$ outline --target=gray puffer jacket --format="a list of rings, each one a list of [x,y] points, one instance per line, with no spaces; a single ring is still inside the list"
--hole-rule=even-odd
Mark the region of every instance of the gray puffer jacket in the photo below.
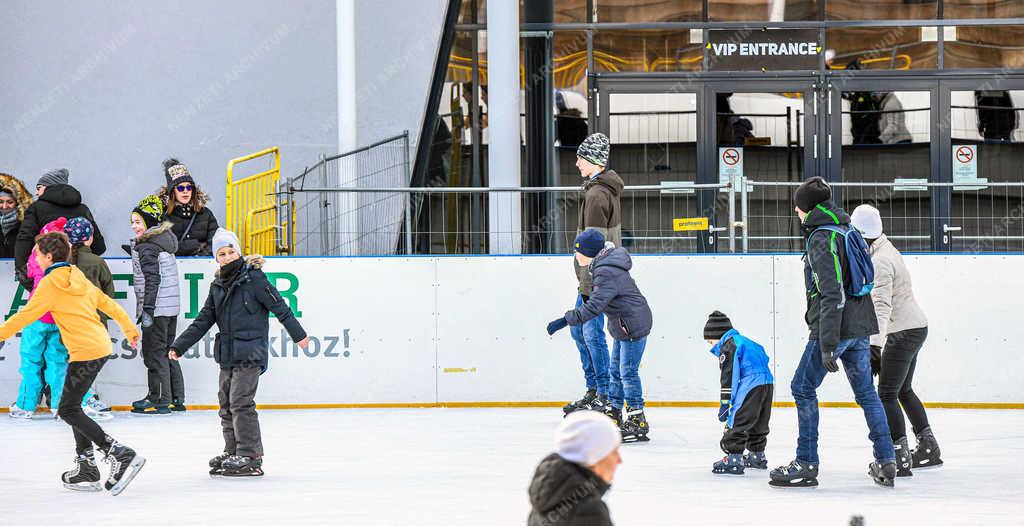
[[[178,241],[172,231],[172,223],[166,221],[161,224],[146,231],[130,244],[134,275],[134,289],[137,301],[136,315],[140,317],[143,311],[150,311],[153,316],[178,316],[180,309],[179,281],[175,255],[178,247]]]
[[[633,263],[627,249],[608,246],[597,255],[588,267],[593,279],[593,289],[588,299],[578,308],[566,312],[564,317],[570,326],[580,325],[602,313],[607,313],[609,331],[616,340],[635,340],[648,336],[651,331],[653,323],[652,313],[647,302],[629,273]]]

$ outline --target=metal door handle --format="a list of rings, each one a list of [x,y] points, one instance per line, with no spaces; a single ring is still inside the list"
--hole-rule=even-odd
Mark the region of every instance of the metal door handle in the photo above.
[[[947,224],[943,224],[943,231],[944,233],[953,232],[957,232],[962,231],[962,227],[956,226],[951,226]]]

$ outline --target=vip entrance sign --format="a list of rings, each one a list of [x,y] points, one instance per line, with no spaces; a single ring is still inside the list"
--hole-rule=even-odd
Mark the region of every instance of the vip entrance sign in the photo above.
[[[710,70],[729,71],[784,71],[817,69],[822,46],[818,39],[819,34],[817,29],[744,29],[709,30],[707,46]]]

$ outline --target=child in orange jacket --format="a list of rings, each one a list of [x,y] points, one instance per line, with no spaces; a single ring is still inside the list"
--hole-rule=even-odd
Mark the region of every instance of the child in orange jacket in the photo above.
[[[79,269],[67,263],[72,248],[64,232],[52,232],[36,238],[36,261],[45,274],[28,303],[0,327],[0,341],[5,340],[47,312],[51,312],[70,356],[58,416],[72,427],[76,444],[76,466],[61,477],[66,488],[81,491],[100,491],[100,474],[95,462],[93,444],[97,445],[111,466],[105,488],[116,496],[131,482],[146,460],[130,448],[117,442],[83,412],[80,401],[111,354],[109,334],[100,321],[97,309],[114,319],[135,348],[141,336],[127,314],[120,306],[91,283]]]

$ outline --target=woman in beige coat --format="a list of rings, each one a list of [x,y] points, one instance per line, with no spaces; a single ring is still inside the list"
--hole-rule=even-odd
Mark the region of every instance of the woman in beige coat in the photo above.
[[[883,233],[879,211],[870,205],[860,205],[852,213],[852,225],[859,230],[867,241],[875,273],[873,289],[871,293],[880,333],[871,337],[872,369],[878,376],[878,394],[884,406],[897,457],[897,476],[912,476],[911,468],[937,467],[942,464],[939,448],[929,425],[925,409],[912,387],[918,355],[928,334],[928,321],[915,299],[910,275],[901,254]],[[903,409],[911,422],[917,439],[917,449],[909,451]]]

